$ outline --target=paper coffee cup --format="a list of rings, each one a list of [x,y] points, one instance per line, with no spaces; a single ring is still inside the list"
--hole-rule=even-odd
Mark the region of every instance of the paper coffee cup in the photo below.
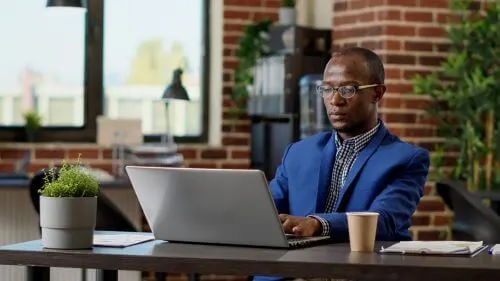
[[[376,235],[377,225],[379,214],[374,212],[346,212],[347,217],[349,237],[351,251],[356,252],[374,252],[374,247]]]

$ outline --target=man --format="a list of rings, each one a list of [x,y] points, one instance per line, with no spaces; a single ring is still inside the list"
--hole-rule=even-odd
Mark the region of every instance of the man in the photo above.
[[[371,211],[379,213],[376,239],[387,241],[412,240],[408,229],[411,225],[411,217],[422,196],[429,166],[429,155],[426,150],[407,144],[389,132],[378,118],[377,107],[385,92],[384,79],[384,67],[379,57],[368,49],[353,47],[341,51],[333,56],[326,66],[322,85],[318,87],[318,93],[322,96],[329,119],[333,128],[333,132],[320,133],[288,146],[284,153],[283,159],[270,186],[285,232],[303,236],[329,235],[334,241],[348,242],[348,231],[345,211]]]
[[[320,133],[290,145],[285,150],[281,165],[277,169],[275,177],[269,185],[284,228],[285,232],[303,236],[329,235],[333,241],[348,242],[348,230],[345,212],[352,211],[371,211],[379,213],[376,239],[386,241],[412,240],[408,229],[411,224],[411,218],[421,198],[429,167],[429,155],[426,150],[407,144],[389,132],[378,117],[377,107],[386,90],[384,83],[384,67],[379,57],[372,51],[354,46],[334,54],[326,66],[322,85],[318,87],[318,92],[322,97],[333,131]]]

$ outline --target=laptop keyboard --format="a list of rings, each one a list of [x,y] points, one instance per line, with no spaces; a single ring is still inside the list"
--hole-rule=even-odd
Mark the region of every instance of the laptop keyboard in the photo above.
[[[294,248],[296,247],[311,246],[317,244],[319,244],[319,242],[327,240],[330,237],[326,236],[306,237],[301,237],[291,236],[287,235],[287,239],[290,246]]]

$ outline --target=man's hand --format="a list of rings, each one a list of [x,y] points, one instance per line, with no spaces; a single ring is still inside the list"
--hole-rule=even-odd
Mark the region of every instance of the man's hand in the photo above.
[[[287,214],[280,214],[279,217],[282,223],[283,227],[285,233],[290,234],[294,234],[298,236],[304,237],[308,237],[318,235],[321,230],[321,223],[316,219],[311,217],[307,217],[291,216]]]

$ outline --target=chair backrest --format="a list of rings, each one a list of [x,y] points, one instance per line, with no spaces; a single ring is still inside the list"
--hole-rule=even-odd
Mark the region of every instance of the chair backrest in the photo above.
[[[96,230],[123,231],[127,231],[134,232],[138,231],[136,228],[116,206],[111,200],[100,191],[98,195],[97,211]],[[39,204],[39,191],[43,186],[46,173],[46,169],[36,172],[30,182],[30,195],[33,206],[38,215],[40,211]],[[57,178],[57,169],[55,175]]]
[[[479,197],[468,191],[464,183],[460,181],[447,180],[436,182],[436,188],[438,193],[443,199],[445,203],[455,214],[453,226],[453,240],[468,240],[483,241],[486,243],[500,243],[500,217],[491,209],[483,204]]]

